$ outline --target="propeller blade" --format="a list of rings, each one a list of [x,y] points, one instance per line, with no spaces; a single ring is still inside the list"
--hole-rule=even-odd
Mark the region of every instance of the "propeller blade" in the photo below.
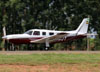
[[[3,36],[6,36],[6,29],[4,25],[3,30]]]

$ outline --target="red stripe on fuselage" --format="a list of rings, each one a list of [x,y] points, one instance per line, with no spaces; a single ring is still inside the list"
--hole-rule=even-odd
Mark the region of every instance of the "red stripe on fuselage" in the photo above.
[[[16,44],[27,44],[31,42],[29,41],[34,41],[42,38],[44,37],[36,37],[32,38],[20,38],[14,39],[10,39],[9,42]]]
[[[66,42],[70,40],[73,40],[83,38],[87,36],[82,35],[78,35],[78,36],[66,37],[68,38],[57,40],[50,43],[55,43]]]
[[[16,44],[27,44],[31,42],[29,41],[35,41],[36,40],[44,38],[42,37],[35,37],[33,38],[22,38],[14,39],[10,39],[9,42]],[[59,39],[55,41],[54,41],[50,43],[55,43],[66,42],[70,40],[73,40],[86,37],[87,36],[81,35],[77,35],[79,36],[74,36],[65,38],[63,39]]]

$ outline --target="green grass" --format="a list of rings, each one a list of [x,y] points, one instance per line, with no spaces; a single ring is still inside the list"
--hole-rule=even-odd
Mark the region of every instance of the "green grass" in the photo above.
[[[48,64],[52,64],[65,63],[63,64],[67,63],[69,64],[78,63],[100,63],[100,54],[38,54],[24,55],[4,55],[0,54],[0,64],[18,64],[29,65],[33,65]]]

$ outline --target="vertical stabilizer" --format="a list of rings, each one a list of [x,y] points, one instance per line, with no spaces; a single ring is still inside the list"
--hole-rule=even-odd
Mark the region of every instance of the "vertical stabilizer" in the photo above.
[[[88,30],[89,20],[89,18],[84,18],[80,25],[79,26],[76,31],[78,35],[79,34],[86,34]]]

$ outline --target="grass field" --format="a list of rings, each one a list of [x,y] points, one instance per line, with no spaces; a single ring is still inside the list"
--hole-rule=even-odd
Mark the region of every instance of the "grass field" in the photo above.
[[[31,65],[46,64],[50,64],[65,63],[100,63],[100,54],[31,54],[29,55],[0,55],[0,64],[19,64],[23,65],[21,64],[26,65]]]
[[[51,53],[50,54],[28,54],[28,55],[4,55],[4,54],[0,54],[0,72],[18,72],[18,69],[16,69],[16,65],[21,66],[21,67],[18,67],[21,68],[22,67],[22,71],[24,67],[26,70],[22,72],[55,72],[56,70],[57,72],[100,72],[100,69],[99,68],[100,68],[100,54],[54,54],[54,53],[51,54]],[[37,70],[36,71],[33,71],[33,70],[36,70],[33,68],[33,70],[30,69],[30,68],[32,68],[32,65],[33,67],[35,66]],[[15,69],[14,68],[13,69],[12,68],[14,65]],[[23,65],[25,66],[23,67]],[[41,68],[43,68],[43,70]],[[45,68],[47,68],[47,70]],[[20,68],[19,70],[21,70]],[[19,72],[21,72],[21,71],[19,71]],[[62,71],[59,70],[62,70]],[[29,69],[27,70],[27,69]],[[76,70],[76,69],[78,69]],[[6,65],[6,66],[5,65]],[[28,66],[28,67],[27,67]],[[42,66],[42,67],[41,66]],[[40,70],[39,70],[40,69]],[[53,70],[52,70],[53,69]],[[57,71],[58,70],[58,71]]]

